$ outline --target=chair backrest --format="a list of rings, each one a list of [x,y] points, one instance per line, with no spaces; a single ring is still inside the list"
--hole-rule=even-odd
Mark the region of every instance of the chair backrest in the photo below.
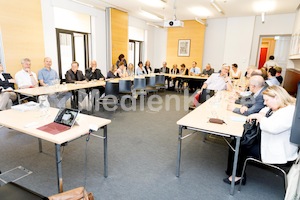
[[[155,87],[156,85],[156,76],[148,76],[150,77],[146,77],[146,86],[149,87]]]
[[[105,95],[113,95],[117,97],[119,96],[119,83],[117,82],[113,82],[107,81],[105,87]]]
[[[134,89],[138,90],[145,89],[146,85],[146,79],[144,78],[134,78]]]
[[[165,76],[162,74],[158,74],[160,75],[156,75],[155,79],[156,77],[156,85],[164,85],[165,83]]]
[[[119,80],[119,93],[130,93],[131,91],[131,87],[132,85],[131,80]]]

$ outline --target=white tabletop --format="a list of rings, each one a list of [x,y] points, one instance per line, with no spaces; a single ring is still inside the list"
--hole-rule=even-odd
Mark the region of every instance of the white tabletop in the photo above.
[[[72,83],[56,85],[43,87],[30,88],[22,89],[15,90],[15,92],[25,95],[30,96],[35,96],[51,94],[58,92],[66,92],[74,90],[89,88],[101,86],[103,86],[105,85],[105,81],[88,81],[90,82],[78,84]]]
[[[58,144],[61,144],[65,142],[70,141],[79,137],[89,132],[90,125],[96,126],[99,128],[109,124],[111,120],[83,114],[80,113],[78,116],[78,125],[76,124],[70,129],[64,132],[54,135],[37,129],[37,128],[47,124],[53,122],[55,117],[60,109],[50,108],[48,112],[48,117],[43,117],[41,111],[37,110],[31,111],[26,111],[24,112],[11,109],[9,110],[5,110],[0,112],[0,124],[6,127],[11,128],[26,134],[51,142]]]
[[[198,129],[210,132],[210,133],[223,134],[230,136],[236,136],[241,137],[243,132],[243,125],[246,119],[246,117],[232,112],[227,110],[228,99],[230,94],[229,92],[221,91],[218,95],[211,98],[191,112],[182,118],[176,123],[179,125],[186,126],[192,128]],[[209,123],[209,118],[218,118],[223,120],[227,123],[222,125],[213,123]],[[215,100],[219,97],[220,101]]]
[[[192,76],[188,75],[176,74],[163,74],[166,76],[180,78],[191,79],[195,79],[206,80],[209,78],[206,76]]]

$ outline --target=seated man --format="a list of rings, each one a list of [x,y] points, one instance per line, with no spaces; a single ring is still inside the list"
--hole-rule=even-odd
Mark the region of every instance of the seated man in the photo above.
[[[266,83],[270,86],[275,85],[279,86],[280,84],[281,83],[277,80],[276,75],[276,69],[274,68],[270,68],[267,74],[268,74],[268,80],[266,80]]]
[[[201,72],[199,67],[197,67],[197,63],[198,62],[194,61],[192,62],[192,66],[189,71],[189,75],[192,76],[200,76]],[[194,79],[190,79],[189,82],[189,88],[190,92],[192,92],[196,91],[196,89],[201,87],[201,81]]]
[[[44,68],[39,71],[38,74],[38,78],[40,82],[40,85],[43,86],[53,85],[53,81],[58,80],[59,78],[57,72],[51,68],[52,64],[52,62],[51,58],[47,57],[45,58],[44,59]],[[61,92],[63,93],[58,93],[52,94],[48,96],[49,102],[52,107],[55,107],[60,108],[65,107],[66,101],[72,96],[70,92]]]
[[[15,78],[16,84],[17,84],[19,89],[39,87],[37,77],[35,73],[31,71],[31,61],[29,58],[25,58],[21,60],[22,69],[16,73]],[[21,99],[23,100],[30,101],[36,101],[36,98],[32,97],[24,96],[26,95],[21,95]]]
[[[229,104],[227,108],[229,110],[234,112],[235,113],[241,114],[247,116],[254,113],[258,113],[264,106],[264,102],[262,92],[266,89],[265,84],[263,77],[258,75],[255,75],[251,77],[249,81],[249,86],[251,93],[252,91],[253,97],[252,95],[247,97],[241,98],[241,104],[244,105],[240,108],[235,107],[235,105],[233,104]]]
[[[79,63],[75,61],[73,61],[71,65],[71,69],[66,72],[66,82],[69,83],[82,84],[87,83],[87,79],[86,78],[83,74],[81,70],[78,70],[79,66]],[[73,93],[73,97],[72,106],[74,108],[80,107],[78,108],[80,109],[84,107],[82,104],[83,104],[84,100],[87,96],[87,94],[86,90],[80,90],[79,92],[75,91],[71,92]]]
[[[210,96],[209,96],[204,95],[202,97],[202,93],[205,89],[210,91],[212,90],[216,91],[225,90],[231,91],[232,89],[232,84],[230,79],[228,75],[228,73],[230,69],[230,67],[226,65],[225,64],[222,68],[220,73],[214,73],[206,80],[201,88],[197,93],[195,96],[194,106],[197,106],[200,99],[202,101],[199,103],[202,103],[207,100]],[[210,92],[209,91],[205,91],[206,94],[210,94]],[[205,98],[203,97],[204,96],[205,96]]]
[[[14,91],[13,93],[15,80],[13,79],[9,73],[4,73],[3,67],[1,63],[0,66],[0,110],[3,110],[10,109],[12,105],[12,102],[16,100],[17,98],[16,92],[15,94]]]
[[[17,84],[19,89],[28,88],[38,87],[38,83],[36,74],[35,73],[31,71],[31,60],[28,58],[23,58],[21,62],[22,66],[22,70],[16,73],[15,78]]]
[[[203,71],[201,75],[204,76],[209,76],[214,73],[214,70],[209,63],[205,66],[205,70],[204,68]]]

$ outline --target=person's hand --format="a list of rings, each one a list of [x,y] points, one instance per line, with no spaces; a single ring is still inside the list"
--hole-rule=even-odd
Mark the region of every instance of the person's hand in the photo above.
[[[258,113],[254,113],[256,114],[252,114],[248,116],[246,120],[249,122],[253,121],[254,119],[258,120],[256,121],[259,122],[263,116],[260,114]]]
[[[8,82],[11,83],[16,83],[14,79],[8,79]]]
[[[227,110],[232,111],[233,111],[235,107],[233,103],[229,103],[227,106]]]
[[[240,109],[240,113],[243,114],[247,111],[248,111],[248,107],[244,106],[243,105]]]

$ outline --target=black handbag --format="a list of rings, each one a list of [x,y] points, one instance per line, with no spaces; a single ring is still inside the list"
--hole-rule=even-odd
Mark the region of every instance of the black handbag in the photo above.
[[[249,122],[247,120],[246,123],[242,126],[244,126],[243,137],[242,135],[241,140],[240,142],[242,146],[246,148],[250,148],[260,140],[260,135],[261,131],[259,127],[259,122],[257,125],[256,120],[253,120]]]
[[[243,124],[244,128],[243,134],[240,141],[240,143],[241,145],[246,148],[250,148],[254,145],[258,143],[260,143],[260,139],[261,131],[259,124],[259,123],[256,122],[256,119],[249,122],[247,120],[244,125]],[[266,114],[265,116],[268,117],[272,115],[273,114],[271,108]]]

